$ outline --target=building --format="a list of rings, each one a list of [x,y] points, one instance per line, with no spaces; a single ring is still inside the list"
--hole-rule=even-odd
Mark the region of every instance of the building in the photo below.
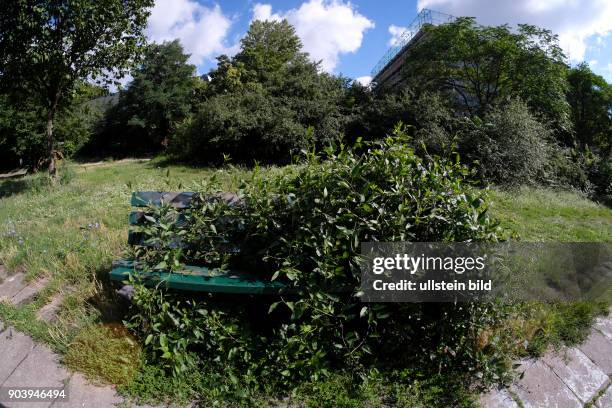
[[[373,86],[393,86],[398,84],[402,80],[401,73],[404,62],[414,45],[423,39],[426,34],[423,29],[426,25],[437,25],[451,22],[455,20],[454,16],[423,8],[402,34],[399,41],[388,50],[371,71],[372,80]]]

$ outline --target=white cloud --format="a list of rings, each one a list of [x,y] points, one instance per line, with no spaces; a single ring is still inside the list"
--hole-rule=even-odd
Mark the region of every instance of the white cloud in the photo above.
[[[362,77],[358,77],[354,80],[356,81],[362,85],[364,86],[368,86],[371,82],[372,78],[371,76],[360,76]]]
[[[355,52],[360,48],[365,31],[374,27],[374,23],[357,11],[351,3],[338,0],[310,0],[301,4],[299,8],[291,9],[285,12],[273,13],[271,5],[258,3],[253,8],[253,15],[254,19],[272,20],[287,19],[294,27],[304,46],[304,51],[308,52],[313,60],[322,62],[322,69],[331,73],[337,67],[340,54]]]
[[[231,18],[224,15],[219,5],[208,7],[202,5],[194,0],[156,0],[155,5],[149,18],[146,33],[149,39],[156,42],[170,41],[178,38],[181,42],[187,53],[191,54],[190,62],[196,65],[200,65],[206,60],[212,60],[221,53],[231,54],[235,52],[235,47],[226,46],[227,37],[232,24]]]
[[[597,65],[598,61],[599,60],[593,59],[589,61],[588,62],[589,66],[593,67],[593,66]]]
[[[272,7],[270,4],[266,4],[256,3],[253,9],[253,20],[272,21],[279,21],[283,18],[278,14],[272,14]]]
[[[479,23],[489,25],[527,23],[550,29],[559,36],[560,45],[573,62],[584,60],[587,45],[587,39],[592,36],[605,37],[612,31],[612,0],[497,0],[493,6],[491,0],[418,0],[417,9],[426,8],[451,14],[457,16],[471,16],[476,17]]]
[[[388,43],[389,46],[393,46],[397,45],[400,41],[401,37],[402,34],[406,31],[407,27],[403,27],[394,25],[390,25],[388,29],[388,31],[391,35],[391,37]]]

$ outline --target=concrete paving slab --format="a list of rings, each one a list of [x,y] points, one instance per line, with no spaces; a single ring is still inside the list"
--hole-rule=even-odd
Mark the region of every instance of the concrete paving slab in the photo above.
[[[5,302],[9,301],[22,290],[24,289],[26,285],[23,281],[23,274],[14,274],[16,275],[4,276],[1,284],[0,282],[0,302],[4,301]]]
[[[594,327],[594,328],[598,330],[606,337],[610,340],[612,341],[612,313],[607,316],[603,317],[598,317],[595,322]]]
[[[35,344],[30,337],[16,331],[9,327],[0,334],[0,348],[1,352],[0,363],[0,385],[2,385],[16,369],[19,365],[35,347]]]
[[[2,385],[4,387],[60,387],[64,386],[64,381],[69,378],[69,372],[59,365],[58,357],[46,346],[42,345],[36,345]]]
[[[595,405],[599,408],[608,408],[612,407],[612,385],[609,385],[605,393],[595,402]]]
[[[503,388],[502,389],[496,388],[486,393],[481,395],[479,399],[479,403],[481,407],[486,408],[519,408],[519,406],[514,400],[511,396],[507,389]]]
[[[612,342],[602,334],[595,330],[593,330],[585,342],[577,347],[602,370],[608,375],[612,374]]]
[[[576,348],[564,349],[561,353],[548,353],[542,359],[557,375],[566,386],[584,403],[592,399],[602,387],[606,385],[608,381],[608,376],[591,361],[586,355]]]
[[[519,371],[524,370],[524,377],[511,386],[511,391],[517,394],[522,403],[525,408],[540,408],[544,407],[551,408],[581,408],[583,405],[580,401],[572,392],[546,364],[540,360],[524,362]]]
[[[110,386],[97,386],[89,383],[83,375],[79,373],[74,373],[70,379],[68,386],[69,394],[69,398],[65,401],[58,399],[54,401],[51,407],[72,408],[83,408],[87,407],[98,408],[114,408],[124,400],[117,395],[114,388]]]
[[[63,299],[63,295],[57,295],[52,298],[50,302],[43,306],[37,313],[37,318],[42,321],[51,322],[55,321],[57,318],[57,313]]]
[[[31,282],[25,287],[15,295],[10,300],[13,305],[18,306],[25,304],[31,301],[44,287],[48,281],[48,278],[44,278]]]

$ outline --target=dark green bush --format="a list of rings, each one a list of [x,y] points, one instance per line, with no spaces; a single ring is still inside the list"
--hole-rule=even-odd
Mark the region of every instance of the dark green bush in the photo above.
[[[285,164],[291,162],[291,157],[306,147],[314,146],[320,148],[341,140],[346,120],[342,110],[348,80],[321,72],[319,64],[312,62],[306,53],[301,51],[302,46],[294,28],[285,21],[254,21],[241,41],[240,52],[233,57],[219,56],[217,68],[208,73],[209,80],[199,96],[194,98],[194,115],[184,122],[170,141],[170,152],[182,159],[190,161],[219,163],[229,156],[235,162],[251,164],[258,162]]]
[[[459,142],[460,150],[465,152],[470,160],[478,162],[478,171],[481,178],[487,181],[505,185],[515,185],[532,184],[542,180],[551,154],[550,131],[531,114],[527,105],[518,99],[512,99],[505,104],[496,107],[489,112],[481,119],[475,117],[473,129]]]
[[[504,360],[488,349],[476,347],[476,339],[480,330],[495,324],[501,312],[487,305],[417,304],[366,304],[360,302],[359,284],[360,278],[359,257],[360,243],[367,241],[438,241],[497,240],[500,236],[499,226],[489,218],[483,192],[473,190],[466,180],[470,172],[460,164],[438,159],[420,160],[408,145],[405,135],[398,131],[395,136],[366,147],[362,156],[348,149],[328,150],[325,159],[312,155],[305,164],[290,168],[280,177],[264,177],[257,170],[238,193],[242,203],[232,206],[221,200],[201,198],[192,209],[185,212],[186,222],[182,227],[172,223],[173,209],[161,208],[144,228],[156,243],[156,249],[140,249],[137,256],[151,267],[171,268],[181,262],[219,267],[241,267],[268,279],[281,279],[296,289],[297,294],[271,299],[225,301],[216,295],[203,299],[137,286],[130,326],[138,332],[151,356],[178,373],[200,363],[213,364],[241,378],[240,382],[256,384],[258,378],[269,378],[269,384],[293,384],[295,380],[321,378],[335,369],[350,369],[354,374],[364,373],[364,367],[374,364],[401,365],[416,361],[433,370],[462,370],[486,376],[499,369]],[[348,293],[332,293],[329,289],[342,285],[351,288]],[[171,243],[178,235],[186,246],[181,250]],[[213,186],[202,193],[215,193]]]

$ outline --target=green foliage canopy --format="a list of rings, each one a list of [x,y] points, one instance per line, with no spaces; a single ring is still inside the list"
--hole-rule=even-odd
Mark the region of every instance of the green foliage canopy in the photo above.
[[[195,108],[196,112],[179,130],[171,142],[171,150],[178,155],[191,160],[220,161],[223,155],[229,155],[233,160],[250,163],[254,161],[285,163],[291,161],[291,154],[305,148],[325,146],[341,139],[345,121],[343,109],[347,80],[320,72],[318,63],[309,62],[308,55],[300,51],[301,43],[294,30],[286,21],[254,21],[242,42],[240,51],[235,57],[219,56],[217,68],[209,73],[210,81]]]
[[[33,1],[9,0],[3,2],[0,13],[0,85],[7,89],[19,88],[27,91],[45,107],[47,116],[46,134],[49,171],[52,176],[56,175],[55,160],[55,142],[53,134],[53,121],[58,110],[70,100],[78,81],[97,78],[104,79],[115,73],[119,75],[131,65],[144,38],[143,32],[150,8],[153,4],[153,0],[37,0]]]
[[[104,126],[94,142],[99,149],[127,150],[131,153],[141,151],[156,152],[167,146],[169,137],[176,125],[190,113],[195,92],[197,85],[201,80],[195,76],[195,66],[188,63],[189,55],[185,54],[179,40],[158,44],[151,44],[146,47],[142,60],[136,69],[132,71],[133,79],[125,90],[120,90],[118,102],[107,114]]]
[[[582,147],[588,146],[596,149],[605,156],[612,147],[612,86],[602,77],[592,72],[587,64],[583,63],[571,69],[568,75],[569,88],[567,98],[571,108],[572,119],[576,136],[576,144]]]
[[[534,112],[542,115],[561,133],[571,133],[571,123],[569,119],[569,106],[565,98],[567,86],[565,57],[558,45],[557,36],[547,30],[530,25],[521,24],[515,31],[507,25],[493,27],[477,25],[474,18],[463,17],[447,24],[423,27],[424,35],[411,51],[406,59],[403,73],[410,87],[414,90],[446,91],[456,103],[457,108],[471,115],[482,115],[493,106],[511,97],[521,97]]]

